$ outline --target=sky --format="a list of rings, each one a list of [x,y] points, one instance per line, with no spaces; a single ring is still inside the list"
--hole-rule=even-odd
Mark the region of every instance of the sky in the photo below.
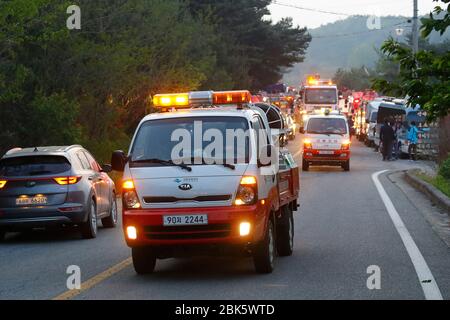
[[[344,19],[350,15],[374,15],[381,16],[390,15],[413,16],[413,0],[276,0],[269,8],[272,15],[271,19],[277,21],[284,17],[292,17],[295,24],[302,27],[315,28],[325,24],[334,22],[338,20]],[[419,0],[419,15],[429,14],[437,4],[431,0]],[[306,10],[279,5],[284,4],[296,6],[313,10]],[[320,11],[332,12],[331,13],[319,12]]]

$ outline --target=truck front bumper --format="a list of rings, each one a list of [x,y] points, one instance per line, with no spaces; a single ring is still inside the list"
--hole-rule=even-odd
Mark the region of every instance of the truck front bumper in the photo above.
[[[311,164],[316,165],[341,165],[350,160],[351,154],[351,150],[304,150],[303,156],[303,160]],[[323,152],[333,152],[333,154],[326,154]]]
[[[168,249],[185,248],[201,248],[222,246],[225,247],[244,247],[248,245],[259,241],[263,239],[269,213],[267,201],[258,201],[256,205],[246,206],[214,207],[190,208],[164,209],[150,209],[128,210],[123,210],[123,224],[126,242],[129,247],[137,247],[148,246]],[[208,225],[180,226],[163,226],[163,216],[190,215],[196,215],[199,214],[208,214]],[[249,236],[240,236],[240,224],[244,222],[250,223],[251,227]],[[137,232],[137,239],[131,241],[127,235],[127,227],[135,227]]]

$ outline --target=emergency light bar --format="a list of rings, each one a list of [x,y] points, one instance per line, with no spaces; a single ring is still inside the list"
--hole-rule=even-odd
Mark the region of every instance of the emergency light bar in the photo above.
[[[153,99],[153,103],[155,107],[185,107],[189,106],[189,94],[185,93],[181,94],[161,94],[155,95]]]
[[[220,92],[206,91],[199,91],[187,93],[175,94],[158,94],[153,97],[153,103],[155,107],[164,108],[186,108],[197,105],[228,105],[233,104],[238,105],[252,102],[252,97],[250,92],[245,90],[241,90],[239,91],[224,91]]]
[[[223,92],[214,92],[213,97],[213,103],[216,105],[233,104],[237,104],[250,103],[251,101],[251,95],[249,91],[225,91]]]

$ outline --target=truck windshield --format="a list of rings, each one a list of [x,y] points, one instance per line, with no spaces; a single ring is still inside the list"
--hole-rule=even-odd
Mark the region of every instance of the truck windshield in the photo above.
[[[344,119],[326,118],[313,118],[308,121],[307,130],[307,134],[336,134],[343,135],[348,133],[346,121]]]
[[[165,165],[179,163],[190,165],[221,164],[240,164],[249,162],[249,128],[247,119],[240,117],[187,117],[174,119],[152,120],[148,121],[142,125],[138,132],[133,145],[130,157],[132,167],[141,167],[162,166],[162,162],[166,162]]]
[[[305,93],[305,103],[308,104],[336,104],[337,102],[337,90],[335,89],[316,88],[314,89],[307,89]]]

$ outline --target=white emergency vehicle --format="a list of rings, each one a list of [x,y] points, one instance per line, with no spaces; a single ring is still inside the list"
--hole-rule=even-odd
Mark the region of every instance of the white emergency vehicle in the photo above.
[[[304,134],[303,147],[303,158],[302,167],[303,171],[308,171],[311,165],[317,165],[340,166],[346,171],[350,171],[350,161],[351,153],[350,148],[351,144],[349,127],[346,117],[335,112],[331,113],[327,111],[324,113],[309,116],[304,128],[299,131]]]
[[[272,272],[276,255],[287,256],[292,255],[294,230],[293,213],[298,208],[299,184],[299,174],[297,165],[287,150],[277,150],[265,112],[251,103],[251,94],[247,91],[217,92],[208,91],[179,94],[156,95],[152,103],[163,112],[146,116],[138,126],[127,155],[121,151],[114,152],[112,162],[114,170],[123,171],[123,223],[126,242],[132,249],[133,264],[138,275],[153,272],[157,259],[203,255],[239,254],[253,257],[255,268],[258,272],[267,273]]]

